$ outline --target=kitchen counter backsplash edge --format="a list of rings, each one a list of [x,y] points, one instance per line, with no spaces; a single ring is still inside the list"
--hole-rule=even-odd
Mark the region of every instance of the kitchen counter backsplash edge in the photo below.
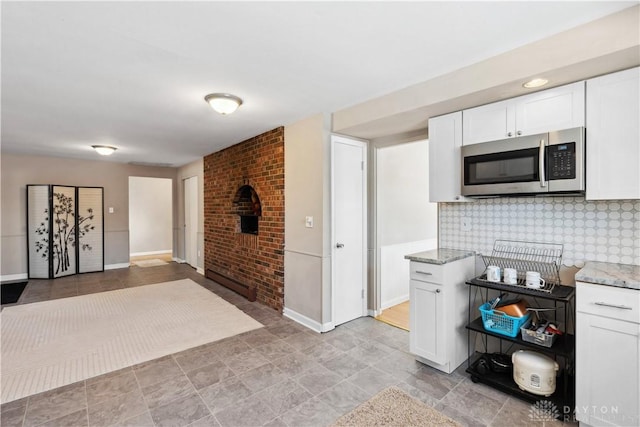
[[[474,256],[477,254],[473,251],[442,248],[438,248],[436,249],[405,255],[405,259],[412,261],[441,265],[456,261],[462,259]]]
[[[609,263],[605,262],[587,261],[584,267],[576,273],[575,280],[580,282],[593,283],[602,285],[626,288],[640,290],[640,266],[636,265]]]

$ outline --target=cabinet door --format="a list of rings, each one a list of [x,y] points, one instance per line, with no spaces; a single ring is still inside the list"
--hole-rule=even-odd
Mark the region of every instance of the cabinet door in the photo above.
[[[450,202],[467,200],[461,194],[461,156],[462,134],[462,112],[457,112],[430,119],[429,125],[429,202]]]
[[[438,364],[444,364],[447,360],[446,356],[445,325],[445,292],[443,287],[432,283],[410,280],[410,352]]]
[[[585,98],[584,81],[539,92],[516,98],[516,136],[530,135],[584,126],[585,122]]]
[[[515,124],[515,111],[512,99],[481,106],[463,111],[463,144],[468,145],[495,140],[505,139],[514,136]]]
[[[640,169],[638,165],[640,158],[640,76],[640,68],[632,69],[595,78],[587,81],[587,119],[586,137],[587,143],[586,166],[586,198],[590,200],[625,199],[640,199]]]
[[[640,324],[578,312],[576,330],[576,417],[579,421],[596,426],[638,426],[640,421]]]

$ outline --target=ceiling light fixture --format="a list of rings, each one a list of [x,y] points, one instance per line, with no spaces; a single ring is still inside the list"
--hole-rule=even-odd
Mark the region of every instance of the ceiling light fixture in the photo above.
[[[104,145],[92,145],[92,147],[97,153],[101,155],[106,156],[113,154],[117,149],[116,147]]]
[[[237,110],[239,106],[243,103],[242,99],[234,95],[226,93],[215,93],[207,95],[204,99],[215,111],[223,115],[227,115],[232,113]]]
[[[528,88],[535,88],[540,87],[548,83],[548,80],[543,78],[535,78],[523,84],[523,87]]]

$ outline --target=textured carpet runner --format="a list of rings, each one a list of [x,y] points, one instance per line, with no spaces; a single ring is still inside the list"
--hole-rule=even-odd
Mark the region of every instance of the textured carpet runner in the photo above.
[[[0,314],[1,328],[1,403],[7,402],[147,361],[258,328],[264,326],[224,300],[189,279],[175,281],[4,308]]]

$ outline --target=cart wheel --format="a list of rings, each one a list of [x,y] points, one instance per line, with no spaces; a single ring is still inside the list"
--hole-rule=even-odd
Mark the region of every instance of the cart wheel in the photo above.
[[[474,383],[478,383],[479,380],[478,377],[474,376],[471,376],[471,381]]]

